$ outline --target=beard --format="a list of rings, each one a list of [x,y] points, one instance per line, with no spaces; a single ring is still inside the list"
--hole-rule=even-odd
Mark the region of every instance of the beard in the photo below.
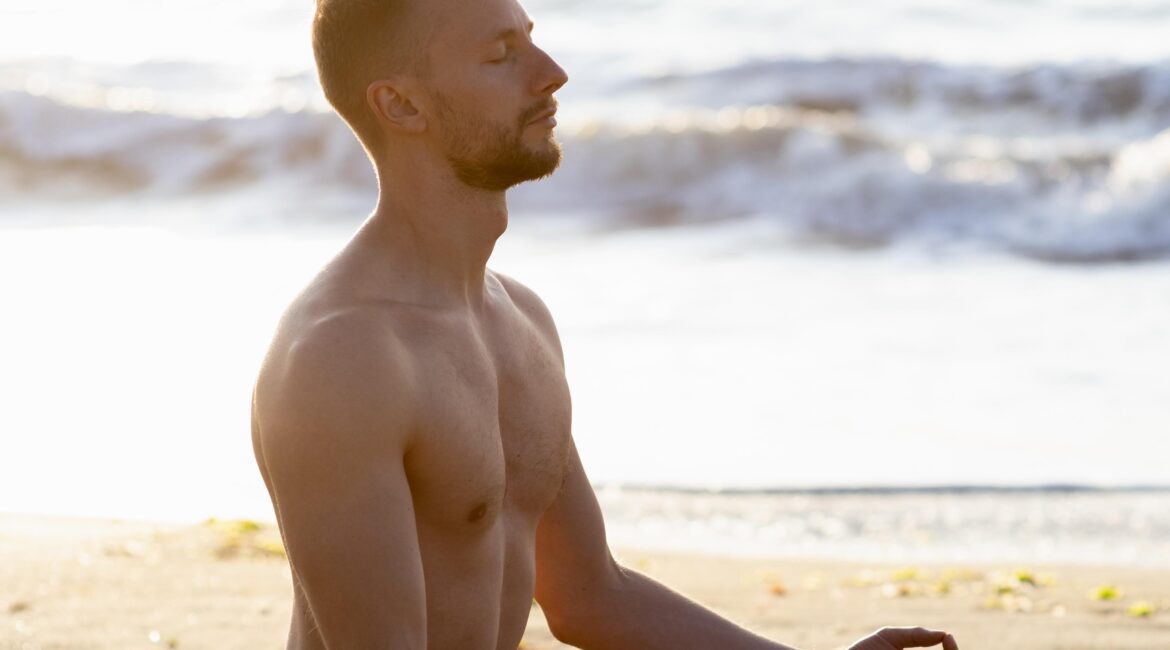
[[[459,179],[468,186],[491,191],[503,191],[523,182],[540,179],[550,175],[559,167],[562,155],[560,144],[550,136],[537,147],[528,146],[523,140],[528,122],[548,107],[542,106],[525,111],[514,128],[494,124],[488,121],[482,113],[459,114],[452,108],[452,104],[444,95],[436,94],[437,113],[442,126],[447,159]]]

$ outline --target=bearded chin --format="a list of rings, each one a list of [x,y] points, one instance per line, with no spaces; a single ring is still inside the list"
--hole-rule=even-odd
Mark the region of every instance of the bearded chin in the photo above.
[[[554,140],[549,140],[539,149],[529,147],[519,140],[499,137],[489,146],[474,153],[461,151],[461,155],[449,155],[448,159],[458,178],[468,186],[491,191],[503,191],[523,182],[535,180],[549,176],[559,167],[562,155],[561,146]]]

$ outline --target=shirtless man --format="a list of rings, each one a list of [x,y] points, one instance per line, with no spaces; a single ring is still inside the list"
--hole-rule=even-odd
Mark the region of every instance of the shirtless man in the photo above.
[[[292,569],[295,596],[288,649],[516,650],[536,597],[556,638],[576,647],[601,649],[785,649],[719,617],[661,585],[616,563],[608,549],[601,513],[570,434],[570,401],[559,338],[547,308],[529,288],[485,267],[495,242],[507,226],[506,188],[553,173],[562,155],[553,134],[556,91],[568,81],[565,72],[531,40],[532,23],[516,0],[319,0],[312,41],[325,94],[363,143],[377,171],[380,193],[377,207],[346,245],[287,308],[272,342],[253,393],[252,433],[255,456],[274,505]],[[947,634],[916,628],[884,628],[853,647],[870,650],[956,644]]]

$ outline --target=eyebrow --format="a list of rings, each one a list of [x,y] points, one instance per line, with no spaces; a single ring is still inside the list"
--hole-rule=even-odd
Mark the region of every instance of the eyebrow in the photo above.
[[[517,29],[513,28],[509,28],[501,31],[490,40],[493,42],[511,37],[516,37],[521,35]],[[534,21],[528,21],[528,32],[530,35],[534,28]]]

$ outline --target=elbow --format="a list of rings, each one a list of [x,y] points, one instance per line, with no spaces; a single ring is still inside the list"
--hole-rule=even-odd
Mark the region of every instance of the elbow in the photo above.
[[[544,611],[549,630],[554,638],[561,643],[572,647],[583,648],[589,647],[588,625],[580,621],[585,618],[580,611],[574,612],[565,612],[554,609]]]
[[[558,641],[567,645],[580,648],[597,647],[607,636],[606,631],[620,625],[622,587],[626,579],[626,570],[613,562],[604,579],[576,585],[572,588],[558,590],[557,594],[544,594],[538,600],[550,631]]]
[[[565,593],[551,593],[547,592],[537,594],[537,600],[549,630],[555,639],[567,645],[580,647],[578,629],[579,625],[577,620],[584,617],[584,610],[588,605],[585,599],[575,599]]]

